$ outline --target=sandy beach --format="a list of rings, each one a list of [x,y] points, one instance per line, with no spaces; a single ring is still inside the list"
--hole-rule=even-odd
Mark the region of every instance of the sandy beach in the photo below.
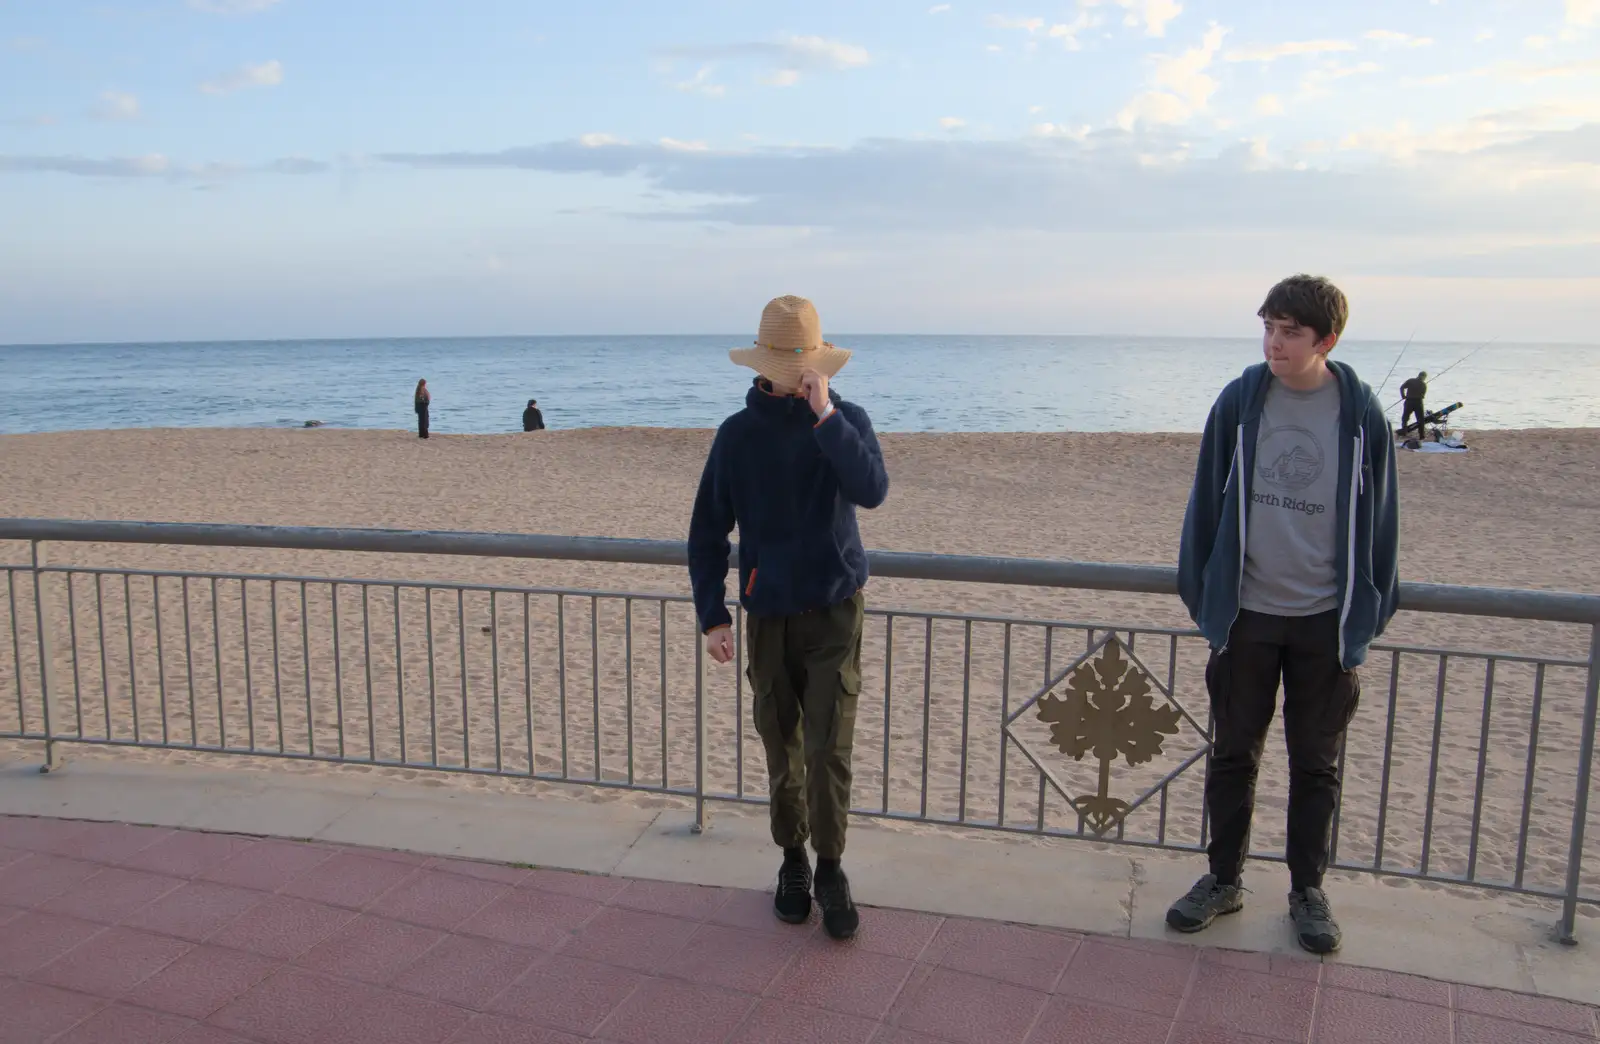
[[[57,678],[76,679],[81,698],[55,709],[87,734],[130,738],[135,706],[144,739],[236,745],[328,752],[342,737],[349,756],[436,762],[526,772],[531,747],[538,770],[626,781],[631,749],[636,778],[694,782],[694,638],[686,605],[610,600],[435,589],[253,583],[242,607],[237,581],[208,582],[160,581],[162,646],[150,578],[105,576],[81,575],[49,596],[59,642]],[[682,540],[710,431],[610,429],[419,439],[405,432],[318,430],[107,431],[0,437],[0,515],[523,532]],[[1426,853],[1433,866],[1511,877],[1525,800],[1529,807],[1528,882],[1558,885],[1570,816],[1583,672],[1549,667],[1540,688],[1540,737],[1531,789],[1525,781],[1535,673],[1530,665],[1498,663],[1491,711],[1484,713],[1485,662],[1452,660],[1441,699],[1438,658],[1408,654],[1400,664],[1390,733],[1390,655],[1371,660],[1350,741],[1341,858],[1371,859],[1385,748],[1391,749],[1385,859],[1414,864]],[[861,516],[867,546],[892,550],[1171,564],[1199,438],[1188,434],[885,435],[892,490],[884,508]],[[994,820],[1003,778],[1007,823],[1036,820],[1040,777],[1015,744],[1001,767],[1000,721],[1046,681],[1044,627],[940,620],[931,654],[924,619],[896,617],[890,666],[884,617],[870,621],[856,750],[858,804],[898,812]],[[1403,580],[1594,592],[1600,589],[1600,429],[1470,434],[1466,455],[1400,454]],[[678,570],[579,563],[191,548],[48,545],[49,564],[686,595],[688,578]],[[872,608],[1169,629],[1188,625],[1175,598],[875,579],[867,591]],[[1589,641],[1584,628],[1402,613],[1386,642],[1582,659]],[[764,791],[759,749],[731,669],[708,674],[707,775],[719,790]],[[1204,724],[1203,645],[1146,633],[1133,646],[1158,681],[1173,676],[1175,700]],[[1272,740],[1262,776],[1256,845],[1280,844],[1284,792],[1281,740]],[[1150,766],[1117,766],[1113,792],[1132,799],[1200,748],[1188,729]],[[1093,789],[1095,766],[1062,759],[1031,714],[1017,719],[1018,737],[1076,792]],[[1198,838],[1199,766],[1168,788],[1165,836]],[[23,692],[37,692],[30,578],[16,575]],[[1050,631],[1052,666],[1057,672],[1085,649],[1086,630]],[[1600,802],[1591,802],[1589,892],[1600,884]],[[1157,798],[1127,821],[1130,836],[1161,831]],[[525,780],[475,776],[440,779],[440,785],[535,787]],[[1075,821],[1053,794],[1041,814],[1052,827]],[[0,694],[16,693],[14,660],[0,654]],[[26,563],[26,545],[0,543],[0,562]],[[0,730],[16,729],[16,700],[0,699]],[[192,758],[192,754],[115,750],[92,756]],[[280,762],[287,771],[353,771],[328,765]],[[667,801],[613,790],[597,800]],[[126,619],[135,621],[131,681]],[[569,743],[558,739],[564,703]]]

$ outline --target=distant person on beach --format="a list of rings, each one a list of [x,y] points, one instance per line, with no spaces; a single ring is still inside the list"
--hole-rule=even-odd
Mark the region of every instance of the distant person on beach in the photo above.
[[[1422,432],[1426,415],[1424,404],[1427,388],[1426,379],[1428,374],[1423,370],[1417,377],[1409,379],[1402,383],[1400,390],[1404,403],[1402,412],[1401,433],[1404,434],[1410,427],[1409,418],[1414,414],[1417,419],[1418,434]]]
[[[1320,955],[1338,950],[1342,935],[1322,887],[1329,856],[1331,824],[1340,793],[1340,753],[1360,696],[1358,667],[1397,609],[1398,507],[1394,442],[1381,403],[1348,365],[1327,359],[1347,324],[1348,302],[1328,280],[1299,274],[1274,286],[1257,314],[1264,320],[1263,361],[1224,387],[1209,415],[1182,530],[1178,572],[1179,595],[1212,649],[1205,676],[1215,725],[1205,797],[1212,833],[1208,851],[1210,871],[1167,911],[1167,924],[1180,932],[1196,932],[1243,906],[1242,866],[1249,846],[1257,774],[1281,682],[1290,778],[1287,815],[1288,904],[1298,944]]]
[[[414,396],[414,407],[417,417],[418,437],[424,439],[429,438],[429,431],[431,395],[426,386],[426,381],[419,379]]]
[[[730,532],[738,525],[740,601],[748,616],[748,656],[755,725],[764,746],[770,783],[770,818],[773,841],[784,850],[773,903],[777,918],[796,925],[809,919],[814,894],[827,933],[837,940],[853,936],[860,922],[841,863],[851,799],[853,733],[859,692],[867,562],[857,523],[856,508],[876,509],[888,496],[888,475],[868,414],[830,389],[829,382],[852,354],[823,340],[817,311],[808,299],[784,295],[765,306],[754,347],[732,349],[730,359],[757,372],[743,409],[723,422],[714,439],[694,503],[688,541],[689,568],[697,612],[708,656],[721,665],[733,659],[735,650],[726,598]],[[808,837],[818,857],[815,876],[805,848]]]
[[[523,431],[528,432],[544,430],[545,426],[541,411],[537,408],[537,400],[529,399],[522,416]]]

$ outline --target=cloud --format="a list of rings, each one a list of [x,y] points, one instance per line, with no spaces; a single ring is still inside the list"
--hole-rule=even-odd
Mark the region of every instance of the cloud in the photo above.
[[[1548,48],[1552,42],[1549,37],[1541,35],[1532,35],[1524,38],[1522,43],[1525,48],[1533,50],[1543,50]]]
[[[1003,30],[1021,30],[1034,35],[1046,27],[1045,19],[1034,17],[1023,18],[1000,15],[990,15],[986,20],[986,25],[991,28]]]
[[[1200,44],[1175,56],[1158,56],[1151,77],[1151,90],[1144,91],[1131,100],[1116,117],[1116,123],[1126,131],[1138,126],[1182,123],[1206,109],[1217,88],[1217,81],[1206,72],[1219,52],[1228,30],[1213,23],[1208,29]]]
[[[701,94],[710,97],[722,97],[725,93],[725,85],[715,83],[710,80],[713,70],[712,65],[702,65],[689,80],[677,82],[673,84],[674,89],[684,92]]]
[[[1232,63],[1247,62],[1272,63],[1282,58],[1351,51],[1357,49],[1353,43],[1344,40],[1324,39],[1318,40],[1289,42],[1230,51],[1223,55],[1223,60]]]
[[[200,89],[205,93],[216,94],[225,94],[251,87],[275,87],[283,82],[283,67],[277,59],[258,64],[248,64],[233,72],[218,77],[202,84]]]
[[[1114,0],[1117,6],[1128,12],[1124,19],[1124,24],[1131,27],[1142,27],[1147,37],[1164,37],[1167,26],[1182,14],[1183,6],[1178,0]],[[1108,0],[1079,0],[1080,6],[1085,8],[1099,6]]]
[[[1556,242],[1509,247],[1504,249],[1466,253],[1433,254],[1402,262],[1373,264],[1362,267],[1362,274],[1428,277],[1450,279],[1524,279],[1535,280],[1600,278],[1600,242],[1568,243]]]
[[[1492,40],[1495,36],[1495,31],[1491,29],[1482,29],[1474,37],[1474,42],[1481,43]]]
[[[944,130],[953,132],[961,129],[966,126],[966,121],[962,118],[950,116],[939,118],[939,124]]]
[[[243,15],[261,13],[275,6],[281,0],[188,0],[188,6],[194,10],[207,13],[230,15]]]
[[[382,162],[421,169],[510,169],[639,179],[652,190],[678,199],[670,208],[633,214],[636,219],[725,223],[730,225],[848,230],[852,234],[888,231],[965,233],[969,231],[1270,233],[1287,228],[1369,236],[1590,235],[1600,239],[1600,194],[1592,190],[1591,168],[1553,171],[1535,191],[1520,191],[1512,176],[1534,154],[1553,164],[1561,157],[1589,156],[1600,142],[1600,127],[1557,134],[1511,136],[1494,149],[1436,153],[1427,137],[1406,165],[1381,155],[1347,150],[1327,155],[1318,167],[1294,168],[1305,156],[1265,156],[1258,141],[1238,142],[1209,155],[1185,147],[1188,140],[1163,129],[1042,134],[1015,142],[962,139],[865,141],[846,148],[776,148],[679,152],[649,144],[588,148],[574,140],[497,151],[383,155]]]
[[[837,69],[848,69],[869,65],[871,58],[866,48],[816,36],[793,36],[785,42],[784,47],[792,57],[801,57],[806,66],[827,65]]]
[[[1414,49],[1432,46],[1434,42],[1432,38],[1415,36],[1410,34],[1389,30],[1375,29],[1364,33],[1364,38],[1384,46]]]
[[[703,141],[684,141],[667,137],[662,137],[659,142],[662,147],[670,151],[689,152],[699,152],[708,150],[708,145]]]
[[[1067,50],[1076,51],[1082,47],[1078,39],[1079,34],[1100,24],[1100,20],[1085,9],[1080,10],[1072,22],[1054,24],[1049,27],[1048,36],[1053,39],[1059,39]]]
[[[1489,160],[1515,160],[1508,173],[1518,177],[1537,176],[1542,169],[1600,166],[1600,103],[1567,101],[1484,112],[1464,121],[1423,131],[1402,120],[1391,129],[1375,129],[1348,134],[1340,143],[1341,149],[1365,151],[1408,162],[1425,155],[1478,155]]]
[[[164,155],[150,154],[144,156],[101,159],[80,156],[0,155],[0,172],[37,173],[60,173],[85,177],[134,178],[157,176],[168,172],[171,165]]]
[[[931,15],[935,15],[948,12],[952,9],[952,5],[948,3],[943,3],[930,6],[928,13]]]
[[[334,167],[327,162],[303,157],[286,157],[255,165],[215,162],[192,164],[175,163],[162,154],[154,153],[140,156],[99,158],[73,155],[0,155],[0,173],[51,173],[93,178],[128,179],[167,178],[175,181],[215,183],[230,178],[256,172],[289,175],[309,175],[330,171]]]
[[[259,169],[266,172],[290,175],[307,175],[325,172],[332,169],[332,165],[326,162],[303,157],[285,157],[262,165]]]
[[[114,91],[106,91],[101,96],[101,100],[90,113],[93,118],[101,121],[120,122],[137,120],[141,114],[139,99],[132,94]]]
[[[1081,142],[1086,141],[1093,132],[1093,128],[1087,125],[1082,125],[1075,127],[1049,122],[1043,122],[1032,126],[1031,131],[1032,135],[1045,138],[1062,137]]]
[[[762,82],[774,86],[790,86],[798,82],[804,73],[825,70],[843,71],[860,68],[870,64],[872,60],[869,50],[857,45],[813,35],[794,35],[775,42],[764,41],[717,45],[672,47],[660,52],[669,62],[682,61],[696,62],[704,69],[720,62],[753,60],[768,65],[769,71],[757,78]]]
[[[1326,97],[1331,93],[1330,86],[1337,81],[1355,76],[1371,75],[1381,71],[1381,66],[1374,62],[1366,61],[1354,65],[1342,66],[1332,62],[1310,70],[1302,77],[1300,99],[1305,100]]]
[[[627,145],[626,140],[604,133],[597,133],[591,132],[580,136],[579,143],[586,148],[603,148],[613,146]]]
[[[53,126],[58,122],[55,116],[48,114],[39,114],[39,115],[16,117],[0,118],[0,126],[17,127],[40,127]]]
[[[1254,110],[1257,116],[1273,116],[1282,115],[1285,110],[1284,104],[1277,95],[1265,94],[1257,99]]]
[[[1590,59],[1542,66],[1532,66],[1514,63],[1497,67],[1494,71],[1502,78],[1511,79],[1526,83],[1534,82],[1545,79],[1595,75],[1600,74],[1600,59]]]
[[[1584,28],[1600,24],[1600,0],[1565,0],[1565,21],[1568,26]]]
[[[1021,31],[1030,36],[1043,36],[1061,41],[1065,49],[1073,52],[1082,48],[1078,36],[1085,31],[1102,24],[1102,19],[1089,10],[1107,0],[1079,0],[1079,10],[1070,22],[1051,23],[1040,17],[1022,17],[999,15],[991,15],[985,20],[988,27],[1001,30]],[[1026,49],[1033,49],[1037,45],[1030,41]],[[990,50],[999,50],[991,45]]]
[[[1511,160],[1524,165],[1559,168],[1577,166],[1600,168],[1600,111],[1600,104],[1558,103],[1500,114],[1495,143],[1482,149],[1486,156]],[[1543,130],[1534,134],[1526,134],[1523,129],[1529,126],[1545,128],[1552,124],[1569,123],[1576,118],[1586,120],[1578,125]]]

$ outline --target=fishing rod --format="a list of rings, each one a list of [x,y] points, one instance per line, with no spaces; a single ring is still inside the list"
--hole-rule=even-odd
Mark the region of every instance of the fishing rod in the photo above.
[[[1483,349],[1498,340],[1498,336],[1478,346],[1449,367],[1435,376],[1435,380],[1442,376]]]
[[[1498,340],[1498,336],[1488,341],[1483,343],[1474,348],[1444,370],[1433,376],[1433,383],[1435,383],[1446,374],[1482,350]],[[1385,409],[1385,414],[1404,402],[1403,397]]]
[[[1377,394],[1381,396],[1383,391],[1399,364],[1410,344],[1414,338],[1415,332],[1414,330],[1404,345],[1379,388]]]

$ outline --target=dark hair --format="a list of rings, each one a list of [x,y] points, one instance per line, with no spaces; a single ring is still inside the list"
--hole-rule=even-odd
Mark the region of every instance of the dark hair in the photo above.
[[[1348,319],[1349,310],[1346,296],[1326,278],[1299,274],[1282,280],[1271,289],[1257,314],[1262,318],[1288,319],[1314,330],[1320,342],[1332,335],[1341,335]]]
[[[528,402],[528,406],[531,407],[536,405],[536,399],[529,399]]]

